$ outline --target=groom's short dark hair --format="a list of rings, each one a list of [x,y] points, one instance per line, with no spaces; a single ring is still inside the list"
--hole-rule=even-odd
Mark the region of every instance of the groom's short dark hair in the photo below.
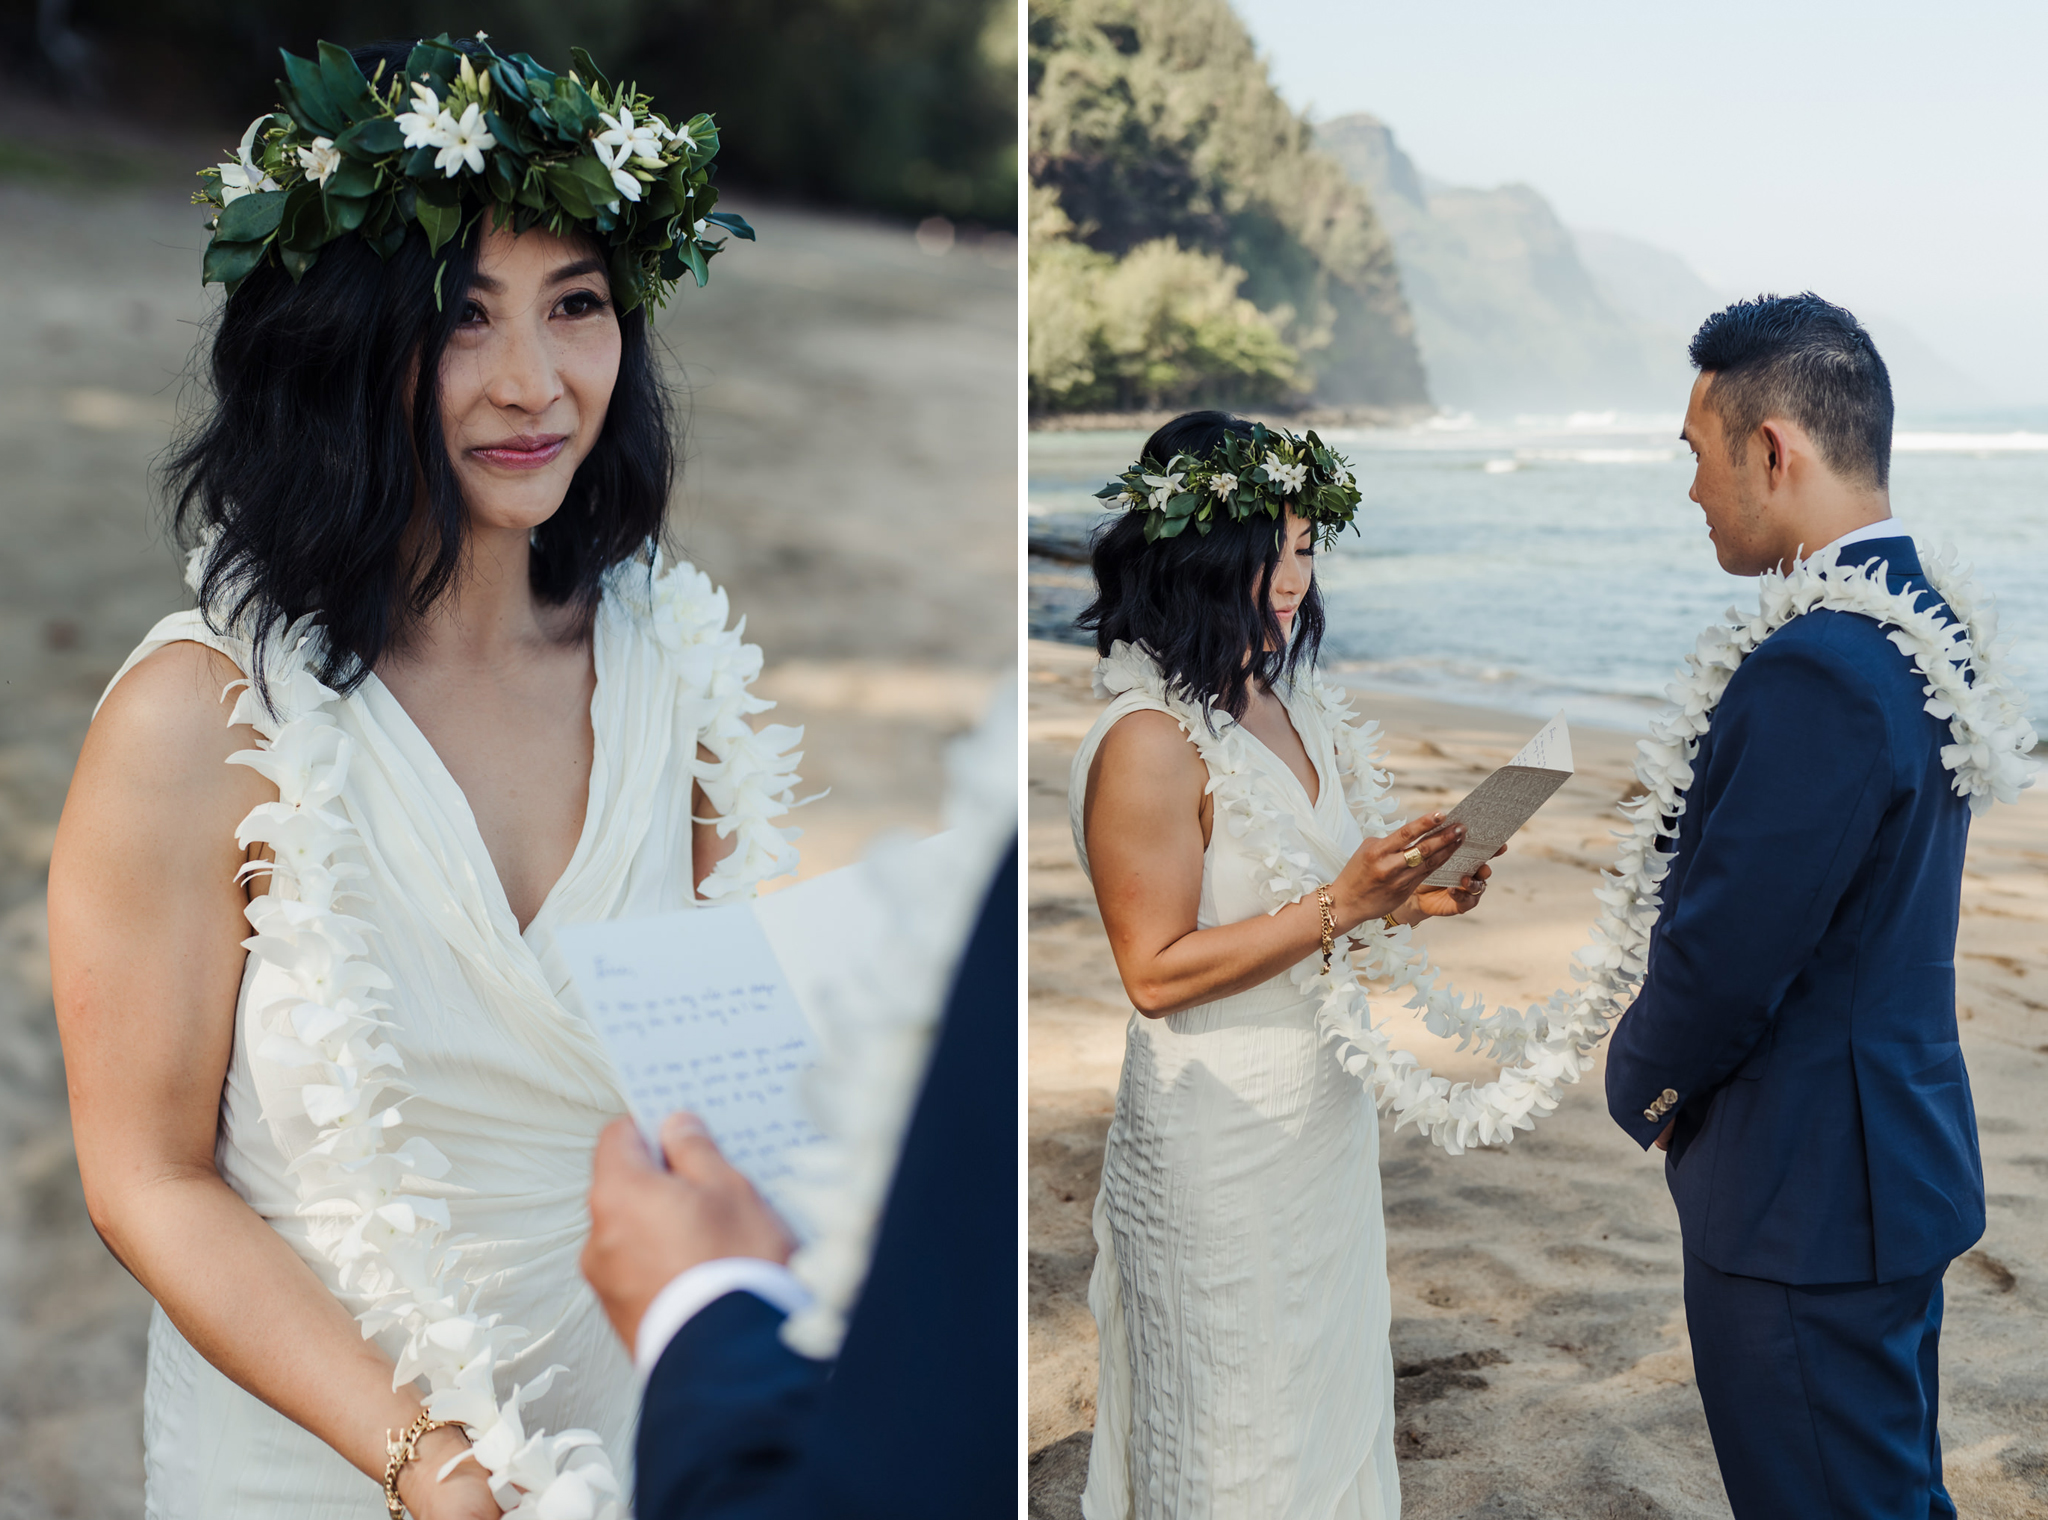
[[[1868,333],[1848,311],[1809,292],[1791,297],[1765,296],[1737,302],[1708,318],[1688,346],[1693,365],[1714,377],[1705,399],[1722,421],[1734,463],[1743,462],[1749,437],[1772,414],[1795,422],[1811,436],[1824,461],[1838,475],[1883,489],[1887,486],[1894,410],[1887,369]]]

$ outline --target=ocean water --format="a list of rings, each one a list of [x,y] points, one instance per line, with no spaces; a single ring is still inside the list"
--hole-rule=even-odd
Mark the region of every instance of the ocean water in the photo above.
[[[1332,430],[1324,438],[1351,458],[1364,496],[1357,527],[1318,563],[1328,620],[1324,662],[1369,684],[1541,716],[1562,710],[1575,722],[1627,729],[1641,728],[1702,627],[1732,607],[1755,610],[1755,583],[1720,571],[1699,508],[1690,501],[1691,457],[1677,438],[1679,419],[1598,415],[1489,424],[1459,416],[1400,430]],[[1997,416],[1901,427],[1894,437],[1892,508],[1926,552],[1952,540],[1994,602],[2037,727],[2048,720],[2048,418]],[[1080,532],[1100,514],[1090,494],[1133,458],[1144,437],[1136,433],[1032,433],[1029,451],[1029,500],[1036,530]],[[1033,558],[1033,632],[1057,637],[1088,586],[1085,567]]]

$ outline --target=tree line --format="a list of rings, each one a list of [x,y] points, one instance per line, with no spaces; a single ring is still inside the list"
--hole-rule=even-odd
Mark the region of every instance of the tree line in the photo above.
[[[308,56],[320,38],[341,43],[487,31],[501,53],[525,51],[550,68],[567,69],[570,46],[581,45],[614,77],[635,80],[671,114],[713,113],[724,135],[723,171],[755,187],[912,218],[936,215],[998,229],[1016,223],[1016,0],[463,0],[303,0],[288,6],[241,0],[42,0],[13,53],[49,84],[83,101],[112,103],[147,120],[236,127],[274,102],[279,47]]]

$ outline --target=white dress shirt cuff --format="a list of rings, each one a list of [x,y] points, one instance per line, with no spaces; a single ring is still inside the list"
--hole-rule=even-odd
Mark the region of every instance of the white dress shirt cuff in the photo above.
[[[635,1368],[643,1382],[650,1374],[676,1333],[696,1314],[716,1300],[734,1291],[749,1291],[787,1316],[809,1305],[812,1294],[783,1266],[764,1259],[737,1257],[707,1261],[676,1275],[652,1300],[639,1323],[635,1344]]]

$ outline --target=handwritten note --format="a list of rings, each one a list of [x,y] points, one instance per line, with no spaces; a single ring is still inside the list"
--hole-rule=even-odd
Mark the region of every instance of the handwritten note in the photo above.
[[[658,1153],[658,1124],[670,1113],[685,1109],[702,1119],[727,1159],[753,1182],[802,1239],[810,1231],[785,1187],[796,1151],[820,1141],[802,1096],[802,1077],[819,1060],[811,1010],[829,1006],[834,983],[898,913],[931,910],[886,892],[872,863],[864,862],[808,880],[752,902],[686,909],[655,916],[565,926],[556,936],[585,1012],[612,1057],[635,1121]],[[911,845],[897,875],[946,881],[940,866],[963,848],[950,832]]]
[[[1561,713],[1548,722],[1507,764],[1511,767],[1537,769],[1560,772],[1567,776],[1573,773],[1574,765],[1569,733],[1564,717]]]
[[[1464,877],[1488,862],[1574,772],[1568,728],[1561,713],[1537,733],[1509,763],[1491,774],[1449,812],[1448,822],[1462,822],[1467,830],[1466,839],[1452,857],[1425,880],[1425,886],[1454,887]]]
[[[653,918],[570,925],[558,935],[587,1014],[612,1056],[636,1121],[658,1154],[657,1126],[670,1113],[685,1109],[702,1119],[722,1152],[803,1235],[804,1223],[792,1215],[780,1185],[790,1174],[792,1152],[819,1139],[801,1099],[800,1078],[818,1057],[812,1031],[751,904],[685,910]]]

